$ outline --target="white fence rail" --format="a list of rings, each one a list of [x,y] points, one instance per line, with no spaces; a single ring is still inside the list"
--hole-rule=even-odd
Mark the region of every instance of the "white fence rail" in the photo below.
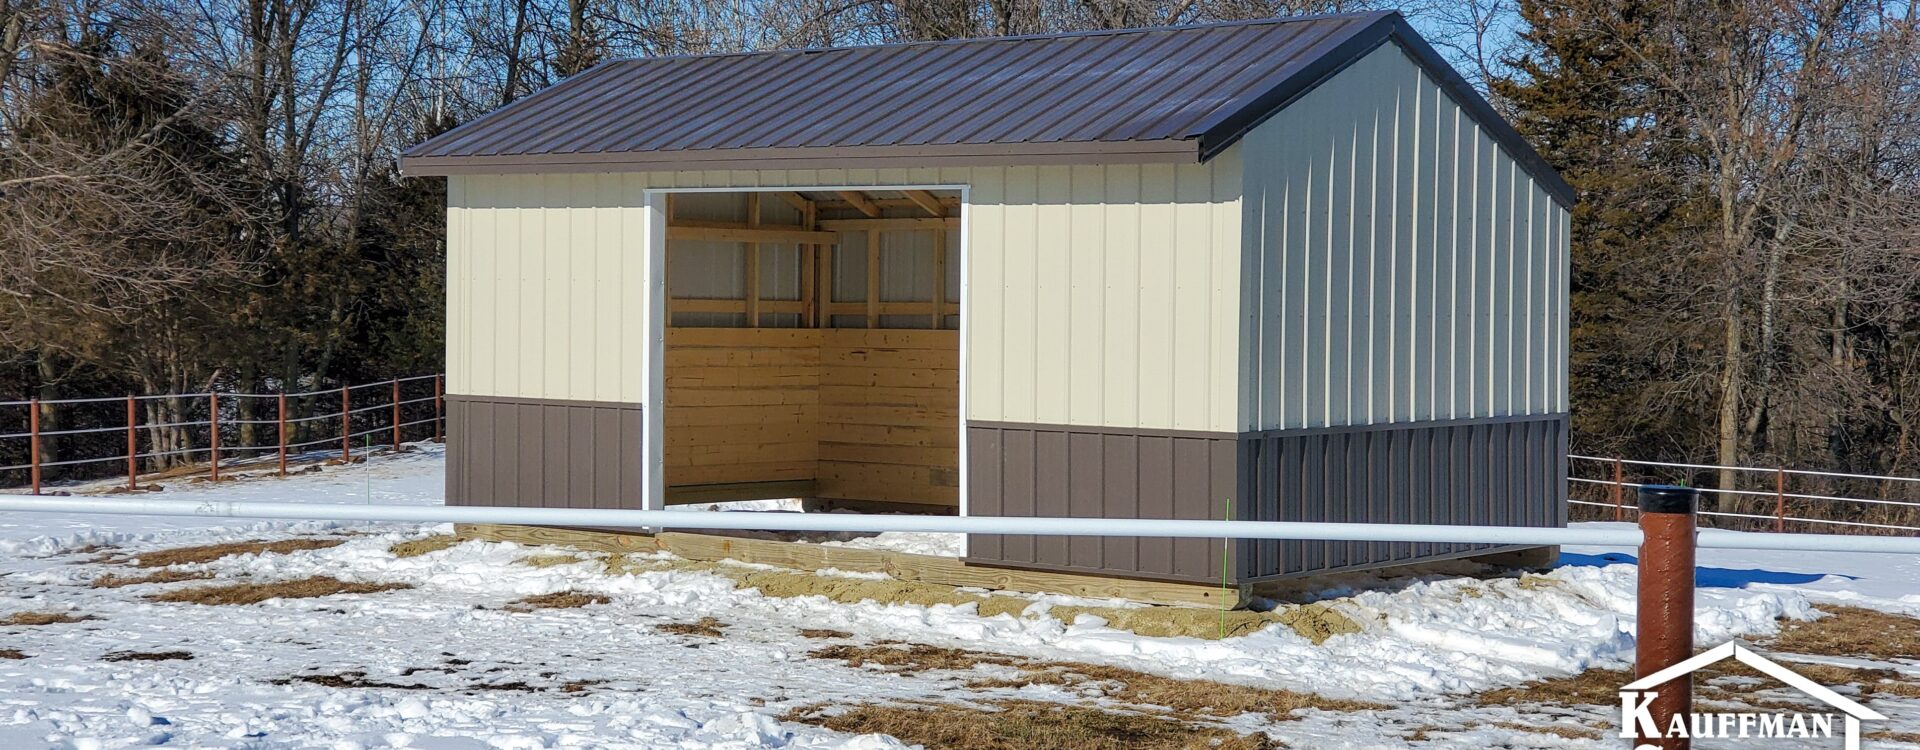
[[[1132,537],[1151,537],[1544,545],[1638,546],[1643,538],[1640,530],[1493,526],[1033,517],[977,517],[759,512],[711,512],[546,508],[308,504],[234,501],[181,501],[161,499],[0,496],[0,511],[385,522],[456,523],[588,527],[752,530],[769,531],[913,532]],[[1702,529],[1697,544],[1706,548],[1920,554],[1920,538],[1742,532]]]

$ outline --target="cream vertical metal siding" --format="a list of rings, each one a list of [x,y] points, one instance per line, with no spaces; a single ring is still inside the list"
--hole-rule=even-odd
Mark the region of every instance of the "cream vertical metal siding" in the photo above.
[[[1283,429],[1566,412],[1567,213],[1396,45],[1388,42],[1262,124],[1243,141],[1245,275],[1243,424],[1250,429]]]
[[[449,390],[457,394],[625,402],[640,401],[643,302],[640,295],[646,189],[920,185],[968,185],[966,310],[968,419],[991,421],[1225,431],[1238,429],[1240,396],[1240,158],[1237,146],[1204,165],[1152,165],[457,176],[449,178]]]

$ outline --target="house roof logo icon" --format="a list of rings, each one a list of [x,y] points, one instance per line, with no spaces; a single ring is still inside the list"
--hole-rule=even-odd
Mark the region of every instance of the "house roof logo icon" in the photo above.
[[[1806,714],[1787,716],[1776,714],[1693,714],[1687,726],[1677,728],[1684,735],[1662,734],[1663,728],[1656,727],[1650,717],[1636,711],[1636,706],[1644,710],[1645,702],[1637,699],[1650,696],[1660,685],[1715,663],[1731,658],[1838,710],[1845,717],[1845,748],[1855,750],[1860,747],[1860,722],[1864,720],[1887,720],[1886,716],[1761,655],[1741,641],[1728,642],[1667,668],[1624,685],[1619,691],[1622,699],[1622,737],[1651,739],[1664,736],[1725,737],[1737,730],[1739,737],[1807,736]],[[1653,734],[1643,733],[1642,729],[1655,729]]]

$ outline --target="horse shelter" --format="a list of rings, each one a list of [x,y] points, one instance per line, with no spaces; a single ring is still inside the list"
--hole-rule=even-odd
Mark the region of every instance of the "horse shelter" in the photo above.
[[[448,178],[448,500],[451,504],[629,508],[722,500],[804,497],[812,507],[988,516],[1233,519],[1565,526],[1566,518],[1568,223],[1573,191],[1397,13],[1374,12],[1152,29],[609,61],[410,149],[405,173]],[[1243,586],[1319,573],[1517,550],[1468,545],[972,536],[965,565],[1132,580]]]

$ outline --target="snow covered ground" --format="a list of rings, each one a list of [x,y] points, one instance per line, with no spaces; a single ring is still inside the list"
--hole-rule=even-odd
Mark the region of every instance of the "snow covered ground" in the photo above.
[[[0,661],[0,748],[124,746],[414,748],[668,747],[889,749],[900,744],[883,736],[850,736],[776,718],[791,708],[811,704],[978,697],[951,673],[884,673],[807,655],[824,643],[802,629],[844,630],[843,644],[895,640],[1124,667],[1157,674],[1366,699],[1394,706],[1381,712],[1306,711],[1286,722],[1247,715],[1226,722],[1244,731],[1264,731],[1293,747],[1612,747],[1618,739],[1567,738],[1510,728],[1541,719],[1528,707],[1480,705],[1472,694],[1594,667],[1622,667],[1632,655],[1633,571],[1628,550],[1568,549],[1559,567],[1544,576],[1348,575],[1322,581],[1300,599],[1325,601],[1367,629],[1315,644],[1282,626],[1222,641],[1140,637],[1089,617],[1063,623],[1046,614],[1057,598],[1037,597],[1024,614],[982,617],[968,607],[833,603],[823,597],[773,598],[706,571],[664,570],[608,576],[595,561],[538,566],[514,562],[554,551],[476,541],[405,559],[390,552],[393,543],[447,532],[437,527],[0,514],[0,620],[15,612],[65,612],[97,619],[41,626],[0,626],[0,645],[27,658]],[[1704,550],[1699,643],[1773,634],[1780,618],[1809,619],[1815,604],[1834,602],[1920,616],[1920,560],[1877,555],[1736,553]],[[404,590],[224,606],[149,602],[146,596],[207,581],[94,588],[94,578],[130,569],[101,559],[193,544],[344,535],[338,547],[235,557],[177,567],[227,580],[288,581],[322,574],[353,582],[409,584]],[[171,484],[162,497],[345,503],[438,503],[443,457],[436,445],[414,451],[290,478]],[[833,543],[957,555],[951,535],[881,535]],[[581,608],[513,612],[504,606],[522,597],[564,591],[600,594],[610,601]],[[1920,732],[1920,699],[1873,702],[1895,719],[1889,731]],[[725,624],[718,639],[655,629],[704,617]],[[1058,687],[1032,686],[998,692],[1046,702],[1083,699]],[[190,659],[103,662],[111,653],[186,651]],[[1875,664],[1918,679],[1920,664]]]

